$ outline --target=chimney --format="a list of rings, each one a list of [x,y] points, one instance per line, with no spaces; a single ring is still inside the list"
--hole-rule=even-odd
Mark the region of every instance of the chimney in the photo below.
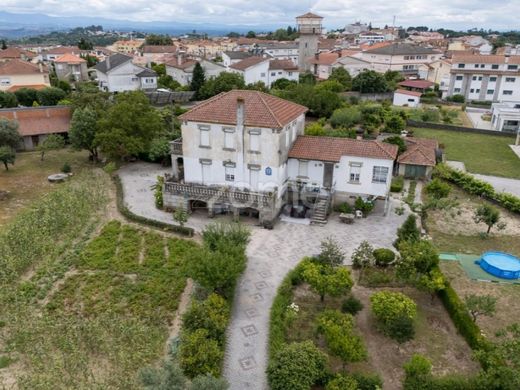
[[[318,60],[319,60],[319,52],[316,52],[315,55],[315,59]]]
[[[245,102],[243,98],[239,96],[238,98],[237,96],[237,113],[236,111],[237,119],[237,131],[243,131],[243,128],[245,120]]]
[[[107,56],[105,61],[106,63],[107,70],[111,69],[110,68],[110,56]]]
[[[338,58],[341,58],[342,56],[342,51],[340,50],[337,52]]]

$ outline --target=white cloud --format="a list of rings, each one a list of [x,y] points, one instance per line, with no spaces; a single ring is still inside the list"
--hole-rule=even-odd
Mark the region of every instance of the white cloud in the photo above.
[[[294,24],[294,17],[309,10],[320,14],[325,17],[324,24],[329,27],[337,27],[358,20],[367,22],[371,21],[373,25],[390,25],[395,14],[398,25],[426,25],[431,27],[513,29],[518,28],[517,16],[520,12],[520,0],[510,0],[493,1],[485,0],[409,0],[405,1],[387,0],[372,0],[364,5],[358,0],[268,0],[257,1],[245,0],[197,0],[192,2],[184,0],[84,0],[80,2],[65,0],[2,0],[2,10],[10,12],[27,13],[42,13],[55,16],[79,16],[102,17],[113,19],[126,19],[136,21],[161,21],[224,24],[285,25]]]

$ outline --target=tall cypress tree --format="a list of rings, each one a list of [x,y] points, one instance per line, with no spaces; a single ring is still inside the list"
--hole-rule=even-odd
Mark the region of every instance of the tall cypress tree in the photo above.
[[[203,69],[199,62],[197,62],[194,67],[192,80],[191,83],[190,87],[192,91],[195,91],[195,99],[199,99],[199,91],[204,84],[205,82],[205,74]]]

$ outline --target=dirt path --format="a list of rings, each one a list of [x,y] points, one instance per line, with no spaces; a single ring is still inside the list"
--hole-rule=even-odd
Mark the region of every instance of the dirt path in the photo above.
[[[167,360],[169,356],[169,347],[173,339],[179,336],[182,324],[182,318],[184,314],[187,310],[189,306],[194,287],[192,279],[188,278],[187,281],[186,286],[180,298],[179,304],[173,321],[169,329],[169,333],[167,341],[165,345],[164,355]]]

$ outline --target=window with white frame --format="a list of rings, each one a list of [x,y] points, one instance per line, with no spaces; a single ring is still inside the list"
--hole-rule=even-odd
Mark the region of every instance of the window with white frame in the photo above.
[[[200,146],[203,147],[210,147],[210,126],[199,126],[200,138]]]
[[[349,180],[350,183],[359,183],[360,181],[360,177],[362,165],[362,163],[354,162],[353,162],[348,165],[350,165]]]
[[[229,181],[231,182],[235,181],[235,170],[236,164],[232,162],[226,162],[224,163],[225,173],[225,181]]]
[[[298,172],[298,176],[304,177],[308,177],[308,161],[306,160],[299,160]]]
[[[235,147],[235,129],[233,128],[223,128],[224,136],[224,149],[234,149]]]
[[[386,183],[388,175],[389,169],[388,167],[378,166],[374,166],[373,169],[373,176],[372,181],[375,183]]]
[[[259,129],[249,130],[250,136],[250,141],[249,150],[252,152],[260,152],[260,140],[261,132]]]

